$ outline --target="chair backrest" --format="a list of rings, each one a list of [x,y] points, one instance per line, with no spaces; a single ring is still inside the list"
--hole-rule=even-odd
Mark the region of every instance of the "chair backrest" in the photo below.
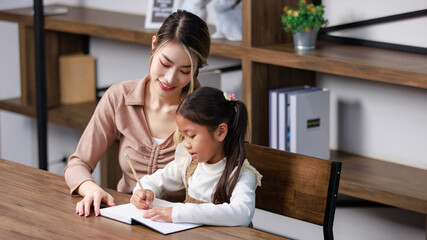
[[[324,234],[324,239],[333,239],[333,234],[332,230],[341,169],[341,163],[339,162],[325,160],[307,156],[255,145],[251,144],[246,144],[246,156],[250,163],[263,175],[261,187],[257,187],[256,198],[256,207],[267,211],[319,225],[323,226]]]

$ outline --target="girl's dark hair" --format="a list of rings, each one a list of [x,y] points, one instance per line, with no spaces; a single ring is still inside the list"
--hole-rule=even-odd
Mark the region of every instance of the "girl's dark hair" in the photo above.
[[[193,92],[199,85],[197,78],[199,69],[206,65],[210,49],[210,44],[211,42],[208,28],[206,23],[196,15],[184,10],[178,10],[171,14],[164,22],[157,32],[151,56],[166,43],[170,41],[174,41],[180,43],[189,56],[190,60],[192,60],[190,53],[194,53],[197,57],[197,63],[191,62],[192,79],[188,85],[182,91],[182,98]],[[150,66],[151,64],[151,58],[150,60]]]
[[[226,123],[228,127],[228,131],[223,143],[223,153],[226,158],[226,165],[223,173],[219,180],[215,191],[212,197],[213,203],[219,203],[230,202],[230,197],[239,177],[240,171],[246,155],[245,146],[245,137],[248,121],[248,114],[245,105],[240,101],[230,101],[225,99],[223,92],[217,89],[209,87],[201,87],[185,98],[178,108],[176,113],[197,124],[205,126],[210,132],[214,132],[221,123]],[[237,167],[235,173],[231,176],[232,172]]]

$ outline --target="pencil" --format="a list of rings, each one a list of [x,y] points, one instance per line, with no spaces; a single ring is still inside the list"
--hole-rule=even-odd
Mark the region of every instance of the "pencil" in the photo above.
[[[135,170],[131,161],[128,155],[127,154],[126,152],[125,155],[125,156],[131,169],[138,184],[142,191],[143,190],[144,190],[140,182]]]

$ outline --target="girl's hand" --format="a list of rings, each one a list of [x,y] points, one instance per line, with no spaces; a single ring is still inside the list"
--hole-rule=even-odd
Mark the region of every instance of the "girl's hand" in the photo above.
[[[76,214],[79,214],[81,216],[86,216],[86,217],[90,215],[90,210],[92,203],[94,206],[94,211],[96,216],[98,216],[100,212],[100,206],[101,202],[105,203],[109,206],[115,206],[114,199],[112,196],[92,181],[86,181],[79,186],[77,192],[84,197],[83,199],[76,204]]]
[[[131,203],[137,207],[139,209],[149,209],[150,206],[154,198],[154,194],[152,191],[148,190],[143,190],[139,189],[135,191],[131,198]]]
[[[145,211],[143,215],[144,218],[150,218],[150,220],[155,221],[160,220],[166,222],[172,222],[172,211],[173,207],[155,207],[155,208]]]

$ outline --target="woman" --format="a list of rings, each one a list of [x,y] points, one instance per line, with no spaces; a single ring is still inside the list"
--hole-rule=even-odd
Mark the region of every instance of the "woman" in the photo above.
[[[91,204],[94,205],[95,215],[99,215],[100,203],[104,201],[109,207],[114,205],[113,197],[96,184],[91,175],[99,160],[119,135],[120,143],[118,159],[123,175],[118,184],[117,190],[121,192],[130,193],[136,182],[125,158],[124,153],[128,154],[132,160],[139,176],[154,173],[157,169],[162,168],[169,162],[173,160],[175,148],[173,139],[176,127],[175,114],[177,108],[182,99],[192,92],[198,85],[197,76],[200,68],[204,66],[209,53],[210,43],[210,37],[206,23],[195,15],[185,11],[177,11],[168,17],[152,40],[152,50],[149,67],[149,73],[144,79],[126,81],[111,86],[99,102],[97,107],[79,142],[75,153],[71,155],[64,173],[66,182],[70,188],[71,194],[78,194],[84,197],[76,206],[76,213],[80,215],[89,216]]]

